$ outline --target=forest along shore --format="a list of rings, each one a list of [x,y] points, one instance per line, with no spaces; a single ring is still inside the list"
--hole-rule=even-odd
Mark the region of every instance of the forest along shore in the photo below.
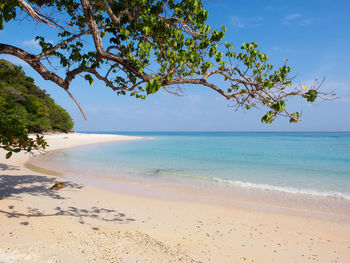
[[[65,182],[65,187],[57,192],[48,190],[55,182],[65,180],[63,177],[39,173],[28,169],[24,166],[30,155],[17,154],[6,161],[4,152],[0,152],[0,262],[350,262],[350,224],[288,215],[281,213],[231,207],[209,205],[202,203],[164,200],[117,193],[74,182]],[[50,146],[49,150],[55,150],[87,144],[109,142],[121,140],[140,139],[127,136],[81,134],[57,134],[45,136]]]

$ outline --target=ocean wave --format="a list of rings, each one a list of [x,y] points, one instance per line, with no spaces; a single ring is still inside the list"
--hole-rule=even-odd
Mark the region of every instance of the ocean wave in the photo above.
[[[276,191],[293,194],[297,194],[310,195],[322,197],[330,197],[334,198],[350,200],[350,194],[332,191],[320,191],[309,189],[300,189],[292,187],[287,187],[277,186],[266,184],[259,184],[247,182],[227,180],[216,177],[212,179],[217,182],[236,186],[246,188],[253,188],[255,189]]]
[[[321,191],[310,189],[290,187],[279,186],[267,184],[261,184],[241,181],[235,180],[222,179],[217,177],[204,176],[200,176],[197,174],[191,174],[179,169],[149,169],[144,172],[151,176],[161,176],[165,175],[186,178],[190,178],[199,180],[212,181],[229,185],[236,186],[244,188],[258,189],[268,191],[277,191],[292,194],[296,194],[309,195],[323,197],[328,197],[340,199],[350,200],[350,193],[344,193],[333,191]]]

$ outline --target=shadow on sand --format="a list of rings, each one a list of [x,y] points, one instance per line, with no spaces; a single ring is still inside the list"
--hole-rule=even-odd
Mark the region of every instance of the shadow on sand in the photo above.
[[[56,178],[52,177],[31,175],[0,175],[0,200],[6,198],[10,197],[16,199],[21,199],[18,195],[24,193],[29,194],[35,196],[48,196],[55,199],[65,199],[65,197],[61,196],[59,192],[49,190],[50,187],[56,182]],[[64,182],[65,188],[69,188],[80,189],[83,187],[82,185],[70,182]]]
[[[54,177],[31,175],[0,175],[0,200],[7,198],[10,198],[19,201],[23,198],[20,195],[24,193],[29,195],[47,197],[60,200],[69,199],[69,197],[62,196],[64,190],[60,191],[52,191],[48,189],[58,180]],[[0,213],[9,218],[24,218],[39,217],[62,216],[69,216],[78,218],[80,223],[84,225],[84,218],[91,218],[108,222],[117,222],[123,224],[135,221],[135,219],[129,218],[124,214],[112,209],[108,209],[94,206],[88,209],[83,209],[71,206],[66,207],[56,206],[53,213],[43,213],[39,208],[27,207],[25,212],[16,211],[14,205],[9,205],[7,211],[0,209]],[[84,187],[80,184],[69,182],[64,182],[64,189],[80,189]],[[5,166],[0,166],[0,169],[4,170],[8,168],[1,168]],[[27,225],[26,222],[22,222],[21,225]]]
[[[11,170],[18,170],[20,169],[16,166],[14,166],[10,165],[10,166],[6,164],[0,163],[0,170],[4,171]]]
[[[9,218],[26,218],[39,217],[62,216],[69,216],[74,217],[79,219],[79,223],[85,224],[84,219],[87,218],[91,218],[107,222],[117,222],[123,224],[135,221],[135,219],[129,218],[123,213],[120,213],[113,209],[97,208],[99,207],[94,206],[89,209],[81,209],[71,206],[67,208],[63,208],[58,206],[53,210],[57,211],[53,213],[42,213],[38,208],[27,207],[27,213],[22,213],[15,210],[14,206],[9,206],[9,211],[0,210],[0,212]],[[22,222],[21,224],[27,225]]]

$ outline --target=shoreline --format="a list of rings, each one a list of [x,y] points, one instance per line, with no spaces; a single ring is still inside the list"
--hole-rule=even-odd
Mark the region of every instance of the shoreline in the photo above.
[[[64,177],[71,181],[77,182],[113,192],[145,198],[160,199],[167,201],[171,201],[192,202],[232,208],[248,209],[312,218],[338,222],[350,223],[350,200],[343,198],[299,192],[288,192],[271,189],[248,187],[228,184],[212,180],[207,180],[200,178],[179,178],[175,179],[166,177],[159,179],[148,177],[138,177],[119,175],[113,176],[97,174],[84,173],[77,171],[68,170],[50,165],[44,165],[45,161],[49,162],[51,159],[45,160],[46,156],[39,157],[39,163],[36,158],[28,161],[25,165],[34,166],[36,171],[43,169],[43,172],[59,175]]]
[[[48,143],[47,150],[44,150],[44,154],[47,153],[65,149],[77,147],[85,145],[101,144],[111,142],[133,140],[137,140],[144,139],[143,137],[135,136],[118,135],[110,134],[91,134],[77,133],[61,133],[47,134],[43,136]],[[10,165],[23,165],[27,162],[32,158],[41,155],[34,152],[33,154],[22,152],[24,151],[14,154],[10,159],[5,159],[4,151],[0,148],[0,163],[7,163]]]
[[[46,190],[57,180],[62,178],[38,173],[27,169],[22,159],[18,157],[7,163],[0,159],[0,245],[0,262],[178,262],[335,262],[348,262],[350,258],[350,223],[337,222],[280,213],[273,211],[262,211],[253,207],[241,207],[219,206],[207,203],[149,198],[126,193],[116,193],[84,183],[69,180],[64,188],[56,192]],[[79,140],[70,139],[70,145],[79,145],[102,142],[102,137],[88,140],[85,135]],[[60,145],[52,139],[51,144],[58,149],[65,138],[59,137]],[[123,184],[120,189],[127,190]],[[147,186],[153,192],[152,186]]]
[[[343,200],[337,200],[327,197],[299,196],[297,197],[292,194],[277,194],[273,193],[265,200],[259,199],[260,196],[248,197],[246,196],[242,198],[235,194],[236,198],[230,200],[228,195],[214,190],[206,194],[203,189],[196,188],[186,185],[170,183],[166,184],[153,183],[145,181],[124,179],[122,178],[100,177],[85,175],[71,175],[64,175],[68,180],[84,184],[114,193],[156,200],[180,202],[184,203],[189,202],[200,205],[204,205],[220,207],[231,209],[237,209],[258,211],[267,213],[284,215],[342,223],[350,224],[350,215],[348,212],[349,202],[346,203],[342,209],[334,210],[332,206],[335,202],[343,202]],[[272,202],[272,198],[279,198],[283,196],[283,200],[289,203],[282,203],[282,201]],[[245,195],[251,195],[253,189],[246,189]],[[263,196],[267,193],[259,193]],[[318,204],[322,202],[322,207]]]

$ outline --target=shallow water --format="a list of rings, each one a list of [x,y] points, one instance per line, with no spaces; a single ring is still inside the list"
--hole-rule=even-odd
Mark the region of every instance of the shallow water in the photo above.
[[[246,188],[273,190],[289,193],[309,194],[319,196],[328,196],[350,200],[350,133],[234,133],[204,132],[176,133],[121,133],[129,135],[146,136],[145,140],[129,141],[87,146],[67,150],[46,156],[50,161],[50,166],[62,169],[67,172],[74,171],[82,174],[101,175],[109,177],[136,179],[145,179],[186,182],[193,183],[193,179],[216,182]]]

